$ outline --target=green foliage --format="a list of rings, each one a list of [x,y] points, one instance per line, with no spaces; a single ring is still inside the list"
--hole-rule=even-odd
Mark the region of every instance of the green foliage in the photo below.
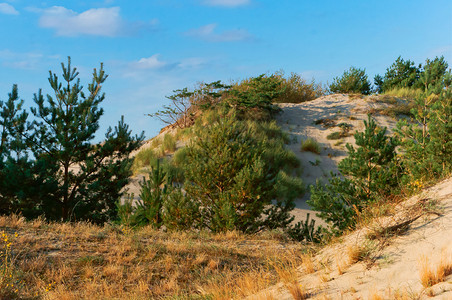
[[[370,94],[370,83],[366,74],[365,75],[365,70],[359,69],[354,67],[350,67],[350,69],[345,71],[341,77],[337,77],[333,79],[333,81],[329,87],[329,90],[333,93],[360,93],[365,95]]]
[[[381,91],[385,92],[395,88],[411,87],[415,87],[419,79],[420,73],[421,65],[415,66],[414,62],[407,60],[406,61],[399,56],[393,64],[387,69],[385,74],[383,78],[383,82],[381,84]]]
[[[429,91],[438,95],[440,94],[443,88],[447,89],[451,85],[452,79],[451,69],[448,70],[448,64],[445,60],[443,56],[439,57],[441,58],[436,57],[433,60],[427,59],[422,72],[419,79],[420,83],[423,87],[425,91]]]
[[[410,124],[405,120],[398,121],[396,133],[402,141],[403,153],[403,160],[410,183],[411,182],[418,181],[422,182],[437,178],[441,178],[451,173],[452,141],[452,89],[449,87],[441,92],[440,96],[427,92],[416,99],[416,107],[411,111],[418,124]]]
[[[401,169],[397,160],[395,149],[398,144],[397,139],[385,136],[386,128],[380,129],[369,115],[368,120],[364,121],[365,131],[361,133],[356,132],[354,136],[357,147],[356,149],[351,145],[347,143],[348,156],[339,163],[338,167],[344,179],[334,176],[329,180],[329,185],[323,186],[319,183],[311,188],[311,199],[307,202],[316,210],[321,211],[320,216],[340,231],[353,226],[355,222],[354,218],[368,203],[388,194],[393,193],[397,190],[401,173]]]
[[[211,83],[201,83],[198,89],[191,91],[187,88],[180,89],[172,91],[175,94],[165,97],[171,101],[171,105],[164,105],[162,110],[160,110],[152,114],[148,114],[148,116],[157,118],[166,124],[175,126],[181,129],[189,127],[194,123],[198,110],[204,110],[213,107],[218,103],[219,103],[225,91],[230,88],[230,86],[222,84],[221,81],[216,81]]]
[[[393,191],[398,185],[398,178],[400,174],[400,169],[396,157],[395,149],[398,145],[398,141],[395,138],[386,136],[386,128],[379,128],[369,114],[367,122],[364,120],[365,131],[361,133],[358,132],[354,135],[357,148],[356,149],[351,145],[347,143],[348,156],[339,163],[338,167],[342,175],[352,177],[357,190],[364,194],[368,200],[373,200],[377,198],[377,195],[386,195]]]
[[[138,152],[135,156],[133,162],[132,170],[134,174],[136,174],[140,172],[143,168],[151,166],[155,166],[158,159],[157,155],[156,155],[154,150],[151,148],[147,148]]]
[[[140,196],[141,201],[137,201],[137,207],[134,213],[133,225],[143,225],[150,224],[158,229],[162,224],[162,213],[163,203],[168,192],[168,187],[166,183],[166,174],[160,166],[160,161],[158,160],[155,168],[151,166],[151,170],[149,173],[149,180],[144,179],[140,184],[141,189]]]
[[[268,120],[275,111],[272,102],[283,94],[286,89],[282,84],[282,80],[279,76],[273,75],[268,76],[264,74],[257,77],[253,77],[243,81],[233,86],[228,92],[228,98],[226,98],[226,104],[234,109],[243,117],[253,120]]]
[[[448,71],[448,64],[443,56],[434,58],[433,60],[427,59],[424,66],[420,64],[417,66],[410,60],[404,60],[399,56],[396,60],[386,71],[384,77],[379,75],[375,76],[374,81],[376,87],[376,91],[380,93],[390,94],[395,96],[416,99],[421,92],[429,91],[438,95],[439,95],[443,87],[448,87],[452,81],[452,77],[450,69]],[[409,90],[414,90],[413,92],[409,92]]]
[[[326,93],[320,84],[316,84],[314,80],[309,83],[298,74],[293,73],[287,78],[284,77],[284,72],[274,74],[279,77],[281,81],[281,88],[285,89],[278,97],[273,100],[274,103],[300,103],[313,100],[322,96]]]
[[[49,82],[55,96],[47,95],[45,102],[41,90],[33,97],[37,107],[30,109],[35,119],[25,127],[26,112],[19,117],[7,117],[9,141],[13,141],[19,151],[15,156],[16,160],[5,168],[6,174],[10,174],[3,183],[7,188],[0,191],[14,190],[13,198],[17,200],[15,208],[27,217],[31,217],[43,214],[46,218],[56,220],[88,220],[99,223],[116,218],[115,204],[122,194],[122,188],[128,183],[132,161],[128,154],[140,146],[144,135],[132,137],[122,118],[114,129],[109,128],[103,143],[94,145],[90,143],[99,127],[99,120],[103,113],[99,106],[106,96],[100,93],[101,87],[107,76],[104,72],[102,64],[99,70],[94,69],[92,82],[88,86],[88,93],[83,93],[76,68],[71,68],[71,62],[69,57],[67,66],[62,64],[64,82],[60,82],[57,75],[50,72]],[[23,152],[32,152],[34,159],[30,162]],[[11,98],[17,98],[14,90]],[[22,178],[26,180],[24,182],[16,181]]]
[[[24,194],[21,190],[21,185],[27,185],[23,188],[29,190],[38,195],[37,187],[33,184],[34,180],[31,172],[27,171],[35,167],[29,160],[25,142],[22,138],[23,133],[28,130],[26,122],[28,115],[26,111],[22,109],[23,100],[19,100],[17,85],[13,85],[12,90],[6,102],[0,101],[0,213],[6,214],[21,207],[28,210],[34,209],[24,202]],[[45,191],[45,184],[40,187]]]
[[[260,139],[252,133],[257,129],[246,122],[237,121],[236,116],[223,116],[216,122],[206,127],[199,127],[196,131],[196,138],[188,147],[187,157],[184,167],[186,181],[184,187],[188,197],[196,201],[200,211],[199,227],[208,228],[213,231],[221,231],[235,229],[247,232],[254,232],[265,227],[270,228],[283,227],[289,224],[292,218],[287,213],[294,208],[293,196],[277,198],[273,206],[269,205],[276,196],[277,186],[281,189],[282,181],[278,175],[286,160],[289,156],[280,141]]]
[[[301,151],[306,151],[311,152],[316,154],[320,154],[320,146],[318,143],[318,142],[311,138],[307,138],[306,140],[302,141],[301,146]]]
[[[317,215],[331,225],[331,231],[334,233],[339,233],[349,228],[353,228],[356,222],[356,216],[357,210],[361,209],[363,204],[361,201],[362,198],[358,196],[356,188],[352,181],[352,180],[346,178],[342,179],[336,175],[332,174],[328,184],[323,185],[320,181],[310,187],[311,197],[307,202],[313,209],[319,211]]]
[[[164,204],[163,222],[167,229],[172,230],[182,230],[196,228],[197,226],[197,220],[201,219],[199,206],[197,206],[197,202],[193,200],[186,195],[178,188],[173,188],[170,193],[168,193],[166,200]]]
[[[161,164],[160,160],[156,160],[155,166],[150,166],[149,179],[144,178],[140,184],[141,189],[140,191],[139,200],[135,201],[135,206],[133,205],[134,201],[134,195],[132,194],[125,199],[117,202],[119,219],[120,223],[131,227],[150,225],[156,228],[159,228],[164,225],[168,229],[188,229],[193,227],[194,220],[198,218],[198,209],[190,198],[185,196],[181,189],[173,185],[173,179],[170,165],[167,161]]]
[[[174,152],[176,149],[176,141],[172,135],[168,133],[164,135],[162,145],[164,151],[167,152]]]
[[[307,213],[306,219],[304,222],[300,221],[287,231],[288,235],[294,240],[301,241],[305,240],[308,242],[320,242],[322,237],[322,226],[315,227],[315,220],[311,219],[310,221],[310,213]]]

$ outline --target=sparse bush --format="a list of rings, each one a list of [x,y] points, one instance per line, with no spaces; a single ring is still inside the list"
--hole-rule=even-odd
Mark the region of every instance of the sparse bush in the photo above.
[[[211,83],[201,83],[198,88],[192,91],[187,88],[180,89],[172,91],[175,94],[165,97],[171,101],[171,105],[164,105],[162,110],[160,110],[152,114],[147,115],[151,117],[156,117],[164,123],[182,129],[191,126],[194,122],[197,116],[199,110],[203,110],[212,107],[218,103],[223,95],[224,91],[231,87],[230,86],[224,85],[219,80]]]
[[[300,221],[292,227],[287,230],[288,235],[294,240],[301,241],[305,240],[309,242],[318,242],[321,240],[322,232],[322,226],[315,227],[315,220],[313,219],[310,220],[310,215],[308,212],[306,218],[305,222]]]
[[[370,93],[370,87],[371,85],[366,74],[365,75],[365,70],[354,68],[356,67],[351,67],[349,70],[345,71],[341,77],[337,77],[333,79],[333,81],[329,87],[329,90],[333,93],[358,93],[366,95]]]
[[[284,92],[278,97],[273,100],[273,102],[278,103],[300,103],[313,100],[322,96],[326,93],[320,84],[316,84],[314,80],[309,83],[299,75],[295,73],[291,73],[291,75],[286,79],[283,72],[275,74],[281,79],[281,87],[284,88]]]
[[[302,142],[301,147],[301,151],[306,151],[311,152],[316,154],[320,154],[320,146],[318,143],[318,142],[311,138],[308,138]]]

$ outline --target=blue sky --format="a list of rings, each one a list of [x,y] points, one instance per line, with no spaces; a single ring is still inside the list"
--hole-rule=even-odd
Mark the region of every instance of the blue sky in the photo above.
[[[170,95],[174,89],[193,86],[198,82],[239,80],[247,77],[280,70],[299,73],[305,78],[327,83],[353,65],[365,69],[371,79],[376,74],[383,74],[388,66],[399,56],[422,64],[428,58],[444,55],[448,63],[452,64],[452,0],[420,1],[379,1],[235,0],[131,0],[54,1],[0,0],[0,99],[5,100],[14,83],[18,83],[20,96],[24,99],[27,107],[33,105],[32,97],[41,87],[44,93],[51,93],[47,80],[49,69],[60,74],[60,64],[71,55],[73,64],[80,71],[82,83],[87,85],[92,71],[102,61],[109,77],[103,86],[106,97],[103,106],[105,113],[101,120],[101,128],[97,136],[101,140],[107,127],[115,125],[122,114],[134,133],[145,131],[147,137],[155,136],[163,124],[144,115],[154,112],[167,102],[164,95]]]

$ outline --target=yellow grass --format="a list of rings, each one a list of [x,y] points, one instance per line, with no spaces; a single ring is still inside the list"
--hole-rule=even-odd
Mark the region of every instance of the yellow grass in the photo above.
[[[443,253],[439,264],[435,271],[430,263],[428,257],[424,256],[421,257],[419,262],[420,266],[420,280],[423,286],[426,288],[433,286],[441,282],[444,282],[448,276],[452,274],[452,256],[448,256]]]
[[[41,219],[30,222],[16,216],[0,217],[0,229],[9,234],[18,233],[10,246],[7,266],[11,273],[14,284],[19,284],[15,297],[5,296],[5,289],[0,289],[0,298],[91,299],[148,299],[173,297],[183,299],[193,296],[215,299],[237,299],[249,296],[280,281],[285,274],[294,274],[295,267],[302,263],[302,256],[306,250],[302,244],[283,241],[275,234],[244,235],[238,232],[215,234],[204,232],[163,232],[147,227],[137,230],[115,225],[96,226],[86,223],[48,223]],[[280,263],[277,271],[276,262]]]

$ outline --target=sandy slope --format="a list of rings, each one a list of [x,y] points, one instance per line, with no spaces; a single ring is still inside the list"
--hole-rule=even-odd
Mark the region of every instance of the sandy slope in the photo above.
[[[345,143],[354,144],[353,132],[364,130],[363,120],[367,120],[367,114],[370,110],[387,107],[388,104],[376,101],[376,96],[364,97],[335,94],[318,98],[312,101],[296,104],[277,104],[283,110],[276,116],[276,120],[283,130],[289,133],[293,141],[288,146],[301,161],[303,168],[302,178],[307,187],[318,179],[326,181],[331,171],[337,172],[337,163],[346,156]],[[336,126],[328,128],[320,124],[315,126],[314,121],[325,118],[332,119],[337,125],[343,122],[352,125],[349,136],[338,140],[327,140],[327,135],[340,129]],[[296,201],[296,208],[293,212],[295,222],[305,220],[308,213],[317,220],[317,224],[325,225],[323,221],[317,218],[306,203],[309,198],[309,191],[304,196]],[[321,143],[322,149],[319,155],[300,151],[301,141],[309,137]],[[127,187],[130,193],[134,193],[135,200],[139,200],[140,184],[143,174],[135,175]],[[388,127],[389,133],[395,126],[396,120],[386,116],[378,115],[374,118],[380,126]],[[151,140],[149,140],[138,150],[131,154],[133,155],[144,149],[151,147]],[[164,135],[173,132],[169,129],[159,134],[156,138],[162,139]],[[340,140],[342,145],[334,145]]]
[[[278,104],[282,111],[276,118],[277,122],[282,128],[292,136],[293,142],[288,146],[296,155],[301,161],[303,168],[303,172],[301,177],[307,186],[315,183],[316,178],[326,182],[331,172],[337,173],[337,165],[342,159],[346,157],[346,150],[345,145],[348,143],[354,144],[354,138],[352,134],[356,131],[364,131],[364,125],[363,120],[367,120],[367,113],[373,109],[386,108],[388,104],[375,101],[377,96],[370,96],[366,97],[358,96],[352,96],[340,94],[335,94],[318,98],[312,101],[296,104]],[[335,126],[327,128],[321,124],[317,125],[314,122],[321,119],[332,119],[336,124],[345,123],[351,125],[350,136],[337,140],[328,140],[327,137],[330,133],[341,131],[339,127]],[[308,191],[301,199],[296,200],[296,207],[294,214],[297,220],[303,220],[310,209],[306,202],[310,195]],[[320,154],[315,154],[311,152],[301,152],[301,142],[308,138],[314,138],[321,146],[321,150]],[[395,126],[397,121],[387,116],[377,115],[373,117],[381,127],[387,127],[390,133]],[[322,224],[322,221],[317,219],[318,223]],[[337,145],[338,141],[342,144]]]
[[[326,247],[314,259],[317,264],[317,271],[307,275],[303,267],[299,268],[300,276],[298,280],[299,285],[309,294],[308,298],[319,299],[452,299],[452,275],[448,276],[445,281],[425,290],[420,280],[420,263],[425,255],[428,259],[428,265],[435,270],[442,259],[452,261],[452,178],[449,178],[402,203],[398,209],[398,213],[390,218],[378,220],[371,226],[354,232],[347,236],[339,243]],[[372,255],[376,258],[371,264],[361,262],[350,265],[348,255],[353,247],[364,244],[366,235],[378,228],[399,224],[413,216],[411,208],[428,200],[438,200],[441,214],[425,214],[410,225],[409,229],[404,233],[387,240],[389,245],[382,248],[376,247],[372,249]],[[293,299],[282,283],[257,295],[250,299],[261,299],[263,295],[271,295],[276,299]],[[402,295],[407,298],[395,298]],[[376,295],[382,298],[371,298]]]

